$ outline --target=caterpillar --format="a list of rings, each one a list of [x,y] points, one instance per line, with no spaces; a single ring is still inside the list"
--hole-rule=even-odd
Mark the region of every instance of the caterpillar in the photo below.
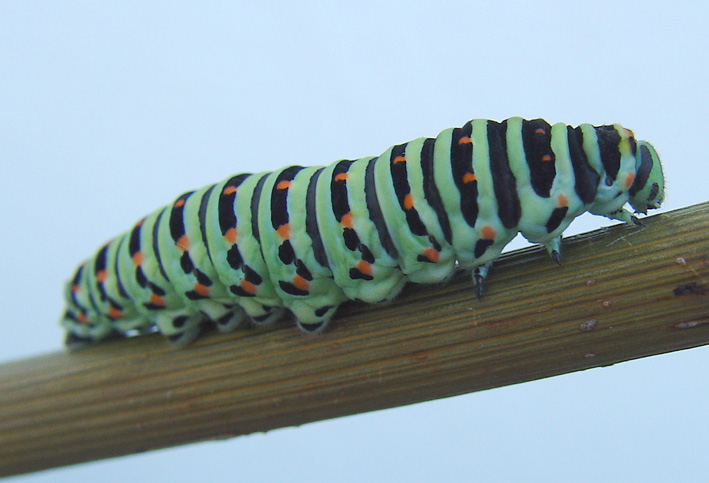
[[[207,324],[228,332],[249,321],[257,326],[272,323],[290,312],[303,332],[322,332],[341,303],[349,299],[375,303],[394,299],[406,282],[433,283],[445,281],[459,267],[472,270],[475,296],[482,297],[484,279],[494,259],[519,231],[531,242],[544,245],[555,263],[561,263],[561,234],[575,218],[586,211],[624,222],[640,222],[623,206],[627,203],[639,214],[659,207],[664,197],[664,177],[657,151],[646,141],[637,141],[631,131],[618,124],[571,126],[515,117],[499,122],[480,119],[441,132],[436,138],[421,138],[388,148],[379,156],[337,161],[325,167],[290,166],[271,172],[240,174],[183,195],[137,222],[131,229],[102,246],[93,256],[80,265],[64,290],[67,308],[60,322],[67,331],[66,345],[73,349],[113,336],[125,336],[158,330],[178,347],[193,341]]]

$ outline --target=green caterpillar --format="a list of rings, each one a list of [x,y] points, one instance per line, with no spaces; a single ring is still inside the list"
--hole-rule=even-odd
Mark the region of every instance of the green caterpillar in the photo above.
[[[635,140],[632,132],[618,125],[574,127],[515,117],[504,121],[474,120],[459,128],[444,129],[436,138],[422,138],[388,148],[380,156],[338,161],[326,167],[288,167],[268,173],[242,174],[185,194],[139,221],[131,230],[102,246],[95,255],[80,265],[64,291],[68,307],[61,322],[68,332],[67,346],[76,347],[113,336],[158,330],[178,346],[194,340],[208,321],[223,331],[231,331],[246,321],[259,325],[279,320],[289,309],[304,332],[323,331],[341,302],[349,299],[375,303],[395,298],[406,282],[439,283],[451,276],[457,266],[473,270],[474,290],[480,299],[487,270],[506,244],[520,232],[530,241],[545,245],[553,260],[559,264],[561,234],[575,217],[587,211],[626,222],[638,221],[623,207],[627,201],[637,214],[659,207],[664,198],[664,179],[658,154],[649,143]]]

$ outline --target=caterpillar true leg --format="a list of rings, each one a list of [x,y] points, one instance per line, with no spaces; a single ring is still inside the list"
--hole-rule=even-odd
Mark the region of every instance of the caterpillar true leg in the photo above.
[[[562,261],[561,256],[561,235],[560,235],[548,241],[544,245],[552,260],[552,261],[558,265],[561,265]]]
[[[493,263],[494,262],[490,261],[482,265],[475,267],[473,274],[474,289],[476,296],[478,300],[482,300],[482,297],[484,289],[484,281]]]

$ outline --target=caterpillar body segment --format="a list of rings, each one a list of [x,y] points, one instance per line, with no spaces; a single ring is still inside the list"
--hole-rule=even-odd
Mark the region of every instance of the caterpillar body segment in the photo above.
[[[71,348],[110,337],[158,330],[179,346],[195,339],[208,321],[224,332],[249,322],[259,325],[271,323],[290,311],[305,332],[322,331],[343,301],[350,299],[374,303],[394,299],[407,281],[432,284],[446,280],[458,266],[473,270],[474,293],[481,298],[484,280],[494,259],[517,233],[545,246],[554,262],[561,263],[561,234],[575,218],[586,211],[626,222],[638,221],[624,206],[628,203],[638,214],[659,207],[664,197],[664,179],[658,154],[648,142],[635,140],[632,132],[619,125],[551,125],[541,119],[511,118],[501,122],[480,119],[441,132],[436,138],[421,138],[388,148],[380,156],[338,161],[324,167],[291,166],[271,172],[237,175],[178,197],[171,204],[148,215],[127,232],[107,243],[77,269],[65,292],[67,307],[62,323],[68,332],[67,343]]]

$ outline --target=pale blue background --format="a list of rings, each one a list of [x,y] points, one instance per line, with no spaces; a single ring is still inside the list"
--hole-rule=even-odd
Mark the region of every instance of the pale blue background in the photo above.
[[[242,171],[271,169],[287,164],[325,164],[339,158],[378,154],[390,145],[461,124],[473,117],[505,118],[514,114],[563,122],[622,123],[655,144],[665,161],[668,191],[666,211],[707,200],[708,12],[699,2],[599,2],[270,2],[220,2],[7,2],[0,4],[0,289],[2,303],[0,360],[4,361],[59,350],[62,334],[56,322],[62,308],[60,288],[79,260],[146,213],[185,191]],[[199,444],[45,472],[18,481],[221,481],[343,481],[518,480],[631,481],[707,479],[709,348],[702,348],[475,394],[224,441]],[[587,215],[573,224],[571,233],[597,228],[604,221]],[[574,270],[574,261],[568,258],[562,270]]]

